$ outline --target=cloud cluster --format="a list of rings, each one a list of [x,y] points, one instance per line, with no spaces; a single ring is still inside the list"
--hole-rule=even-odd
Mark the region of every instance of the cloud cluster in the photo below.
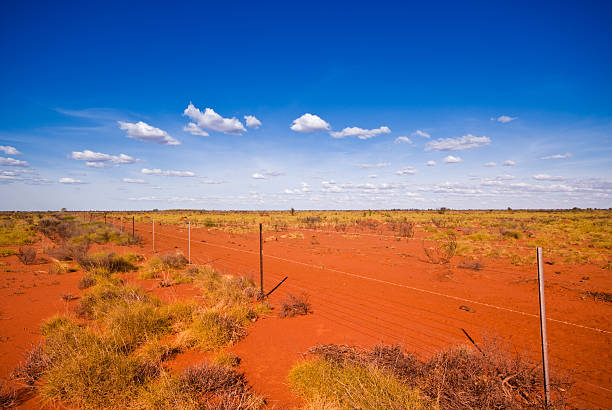
[[[192,122],[189,122],[188,125],[187,125],[183,127],[183,131],[185,131],[191,133],[192,135],[209,136],[209,134],[203,130],[196,124]]]
[[[445,157],[443,161],[446,163],[457,163],[462,162],[462,158],[450,155],[446,157]]]
[[[516,164],[516,162],[512,160],[505,160],[502,165],[505,166],[515,166]]]
[[[469,134],[464,136],[456,138],[442,138],[428,143],[425,149],[427,151],[433,150],[442,151],[453,151],[470,149],[485,146],[491,142],[490,138],[485,136],[479,137]]]
[[[10,157],[0,157],[0,166],[22,167],[27,167],[29,166],[28,162],[20,160],[17,160]]]
[[[290,127],[293,131],[305,133],[308,132],[312,132],[330,130],[331,127],[329,123],[328,123],[318,116],[308,113],[307,113],[293,121],[293,125]]]
[[[254,179],[266,179],[266,178],[263,174],[259,173],[254,173],[250,176]]]
[[[262,125],[261,121],[256,118],[255,116],[249,115],[245,115],[244,117],[246,124],[247,127],[257,129]]]
[[[412,144],[412,140],[409,138],[405,136],[399,136],[395,139],[394,143],[405,143]]]
[[[572,155],[571,153],[568,153],[564,154],[557,154],[543,157],[539,158],[543,160],[558,159],[566,159],[572,157]]]
[[[20,152],[15,148],[11,146],[6,146],[0,145],[0,151],[4,152],[7,155],[21,155],[22,153]]]
[[[411,134],[414,137],[421,136],[419,137],[429,138],[427,139],[431,138],[431,135],[428,133],[421,130],[417,130]]]
[[[567,178],[565,178],[561,176],[552,176],[548,174],[538,174],[533,176],[533,179],[540,181],[563,181]]]
[[[147,142],[152,142],[164,145],[180,145],[179,141],[169,135],[166,131],[152,126],[142,121],[135,123],[130,123],[121,121],[117,121],[121,129],[127,131],[127,137]]]
[[[86,166],[98,168],[108,167],[112,164],[116,165],[125,164],[131,164],[137,162],[138,160],[125,154],[119,154],[118,156],[87,150],[79,152],[77,151],[72,151],[71,158],[77,160],[86,161]]]
[[[211,108],[205,108],[204,113],[203,113],[191,103],[190,103],[183,114],[193,121],[193,122],[185,128],[189,128],[189,133],[195,131],[197,135],[202,135],[204,129],[235,135],[241,135],[242,132],[246,132],[246,129],[242,123],[236,117],[228,118],[224,118],[218,114]]]
[[[491,118],[492,121],[496,121],[502,123],[507,123],[515,120],[519,117],[513,117],[505,115],[500,115],[500,116],[496,118],[494,117]]]
[[[356,137],[359,139],[368,139],[376,136],[382,134],[387,134],[391,132],[390,128],[386,126],[382,126],[375,129],[364,129],[357,127],[345,127],[342,131],[336,132],[330,132],[330,134],[333,138]]]
[[[413,167],[410,166],[406,167],[401,170],[396,171],[396,174],[399,175],[412,175],[416,174],[416,169]]]
[[[160,170],[162,169],[151,169],[143,168],[140,173],[147,175],[165,176],[180,177],[195,177],[196,175],[194,172],[188,171]]]

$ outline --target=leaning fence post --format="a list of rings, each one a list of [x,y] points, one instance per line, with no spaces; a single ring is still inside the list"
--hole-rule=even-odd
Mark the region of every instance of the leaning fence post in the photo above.
[[[155,252],[155,222],[153,218],[152,223],[152,238],[153,248],[153,252]]]
[[[538,275],[539,289],[540,318],[541,330],[542,354],[543,366],[543,370],[546,406],[549,406],[551,401],[550,396],[550,386],[548,360],[548,350],[545,306],[544,283],[543,269],[542,248],[537,247],[537,252]]]
[[[260,254],[260,291],[262,299],[264,297],[263,278],[263,249],[262,228],[262,223],[260,223],[259,226],[259,234]]]

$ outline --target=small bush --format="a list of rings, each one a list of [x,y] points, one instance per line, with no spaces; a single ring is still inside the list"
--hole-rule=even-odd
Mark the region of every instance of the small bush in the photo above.
[[[177,269],[181,269],[185,267],[188,263],[187,259],[182,253],[178,253],[174,254],[169,253],[160,256],[159,258],[164,265],[170,268]]]
[[[87,289],[95,285],[96,285],[96,280],[94,276],[90,274],[86,274],[88,275],[83,276],[78,283],[78,288],[82,290]]]
[[[287,298],[282,301],[280,307],[279,316],[283,318],[288,317],[293,317],[297,315],[306,315],[313,312],[310,304],[308,301],[308,295],[304,293],[298,296],[289,294]]]
[[[64,274],[70,271],[71,267],[66,264],[58,261],[53,263],[52,263],[48,270],[48,273],[51,274],[57,275]]]
[[[437,241],[433,247],[426,247],[425,242],[426,241],[422,241],[422,245],[424,252],[431,264],[445,264],[449,263],[452,258],[455,254],[457,247],[456,235],[452,232],[448,232],[446,235],[446,239],[442,241]]]
[[[207,310],[197,314],[193,319],[191,326],[179,335],[179,343],[186,348],[196,347],[204,351],[216,349],[228,344],[234,343],[242,338],[246,335],[246,331],[239,321],[234,317],[224,313],[214,310]]]
[[[19,259],[22,263],[26,265],[30,265],[34,263],[36,259],[36,249],[33,247],[20,247],[19,250],[19,254],[17,255]]]
[[[79,244],[71,243],[65,243],[60,246],[48,249],[44,252],[48,255],[62,261],[74,260],[75,261],[81,258],[85,257],[89,249],[89,243],[83,243]]]
[[[49,366],[51,362],[48,356],[45,352],[42,343],[41,343],[32,347],[32,349],[24,353],[24,359],[15,369],[11,375],[11,378],[21,380],[31,386],[40,378],[43,373]]]
[[[112,253],[100,253],[96,254],[82,256],[77,259],[78,264],[84,269],[90,271],[98,268],[102,268],[107,270],[112,273],[117,272],[129,272],[137,269],[136,267],[122,256]]]

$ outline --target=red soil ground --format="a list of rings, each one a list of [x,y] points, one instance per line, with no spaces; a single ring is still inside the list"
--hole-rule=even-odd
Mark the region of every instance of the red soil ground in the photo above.
[[[534,363],[539,360],[540,340],[538,309],[537,272],[535,266],[516,266],[497,260],[483,260],[485,268],[479,271],[458,268],[461,258],[456,257],[447,265],[433,265],[426,260],[420,240],[397,240],[391,237],[363,234],[359,236],[291,229],[287,232],[266,232],[263,238],[277,237],[264,244],[264,287],[269,290],[285,276],[290,277],[269,299],[276,307],[289,294],[308,293],[314,311],[312,315],[286,319],[270,316],[250,326],[248,336],[230,349],[242,358],[241,367],[257,392],[267,397],[271,406],[294,408],[302,403],[290,390],[286,381],[289,370],[309,347],[319,343],[342,343],[370,346],[380,342],[398,343],[424,357],[450,345],[467,342],[460,328],[464,329],[480,344],[487,335],[507,340],[511,349],[526,353]],[[611,352],[612,330],[612,305],[586,296],[585,290],[606,291],[612,289],[610,273],[597,265],[545,265],[550,366],[553,373],[570,375],[575,381],[575,404],[583,407],[612,408]],[[74,302],[63,302],[59,297],[65,293],[79,294],[76,284],[83,273],[48,275],[48,265],[23,266],[15,256],[0,259],[7,264],[0,269],[0,379],[5,379],[20,360],[22,353],[38,340],[40,323],[50,315],[71,309]],[[191,263],[209,263],[222,273],[248,275],[259,281],[258,234],[237,235],[205,228],[191,230]],[[188,255],[187,232],[181,226],[156,226],[155,250],[162,253],[179,250]],[[191,284],[159,289],[156,281],[138,281],[133,275],[126,278],[168,301],[196,296],[198,292]],[[137,231],[144,239],[143,245],[132,250],[148,256],[152,254],[151,227],[147,224],[137,225]],[[169,366],[177,370],[202,359],[206,354],[189,353],[176,358]],[[302,232],[303,238],[280,237],[290,232]],[[25,406],[38,407],[33,398]],[[127,247],[114,247],[119,252],[128,252]]]

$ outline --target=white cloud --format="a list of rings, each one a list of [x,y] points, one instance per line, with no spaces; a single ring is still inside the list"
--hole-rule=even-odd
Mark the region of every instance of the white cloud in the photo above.
[[[446,163],[457,163],[462,162],[462,159],[459,157],[457,157],[450,155],[446,157],[445,157],[443,161]]]
[[[505,166],[515,166],[516,164],[516,162],[512,160],[508,160],[504,161],[502,165]]]
[[[436,162],[432,160],[429,161],[425,164],[428,166],[435,166],[436,164]]]
[[[325,121],[317,115],[313,115],[309,113],[307,113],[293,121],[293,125],[290,127],[293,131],[300,132],[312,132],[329,130],[331,128],[330,124]]]
[[[260,173],[254,173],[250,176],[254,179],[266,179],[264,175]]]
[[[366,169],[377,168],[382,168],[387,167],[391,165],[391,163],[378,163],[376,164],[358,164],[358,167]]]
[[[542,157],[541,158],[542,160],[557,159],[566,159],[572,157],[572,155],[571,153],[568,153],[564,154],[558,154]]]
[[[262,124],[260,120],[258,120],[255,116],[249,115],[245,115],[244,118],[246,122],[246,126],[250,128],[258,129]]]
[[[426,138],[431,138],[431,135],[428,133],[421,130],[417,130],[411,134],[414,137],[418,136]]]
[[[496,121],[502,123],[507,123],[515,120],[519,117],[513,117],[505,115],[500,115],[500,116],[496,118],[494,117],[491,118],[492,121]]]
[[[0,145],[0,151],[1,151],[8,155],[21,155],[22,153],[20,152],[15,148],[11,146],[6,146]]]
[[[456,138],[442,138],[428,143],[425,149],[427,151],[433,150],[444,151],[451,151],[471,149],[488,145],[491,140],[485,136],[479,137],[469,134],[464,136]]]
[[[121,129],[127,131],[127,137],[147,142],[153,142],[165,145],[180,145],[179,141],[168,135],[166,131],[160,129],[152,126],[142,121],[135,123],[131,123],[120,121],[118,121]]]
[[[401,170],[396,171],[396,174],[399,175],[413,175],[416,173],[416,169],[414,167],[408,166]]]
[[[187,177],[194,177],[196,173],[189,171],[177,171],[171,170],[151,169],[143,168],[142,170],[141,168],[141,173],[147,175],[159,175],[166,176]]]
[[[567,178],[565,178],[561,176],[553,176],[546,174],[538,174],[533,176],[533,179],[541,181],[563,181]]]
[[[59,181],[60,183],[65,184],[84,184],[86,183],[80,180],[67,177],[63,178],[60,178]]]
[[[382,126],[376,129],[364,129],[357,127],[345,127],[342,131],[338,132],[330,132],[330,134],[333,138],[356,137],[360,139],[368,139],[376,136],[380,134],[387,134],[392,131],[386,126]]]
[[[123,178],[122,181],[126,183],[142,184],[146,184],[147,183],[145,180],[141,179]]]
[[[367,178],[376,179],[377,177],[377,175],[375,174],[371,174],[367,176],[369,177]]]
[[[229,118],[224,118],[218,114],[211,108],[206,108],[203,113],[191,103],[190,103],[183,113],[186,116],[196,123],[198,127],[210,130],[229,134],[238,135],[242,132],[246,132],[246,129],[242,123],[235,117]]]
[[[497,166],[497,163],[495,162],[488,162],[483,165],[486,167],[493,167]]]
[[[399,136],[395,139],[394,143],[400,143],[404,142],[405,143],[412,144],[412,140],[409,138],[405,136]]]
[[[25,161],[18,160],[8,157],[0,157],[0,166],[8,166],[23,167],[27,167],[30,165]]]
[[[189,122],[188,125],[184,126],[183,131],[185,131],[191,133],[192,135],[209,136],[209,134],[205,131],[201,129],[198,125],[192,122]]]
[[[267,170],[269,171],[264,171],[265,175],[273,177],[281,176],[285,175],[285,173],[281,171]]]
[[[138,160],[125,154],[121,154],[117,156],[98,152],[94,152],[90,150],[85,150],[81,152],[76,151],[71,154],[71,159],[86,161],[86,166],[90,167],[101,168],[110,167],[112,163],[116,165],[123,164],[131,164],[137,162]]]

